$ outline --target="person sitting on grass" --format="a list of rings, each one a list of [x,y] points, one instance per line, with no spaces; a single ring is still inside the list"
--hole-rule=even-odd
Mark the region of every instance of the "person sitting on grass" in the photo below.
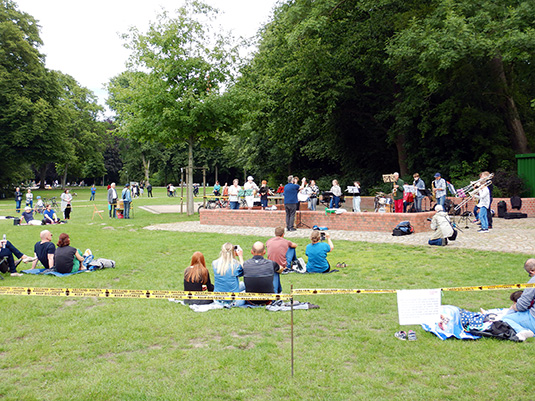
[[[265,248],[262,242],[256,241],[251,250],[252,258],[244,262],[243,267],[244,280],[246,292],[261,293],[266,293],[271,294],[275,293],[274,282],[274,277],[276,273],[280,273],[283,271],[276,262],[264,258],[265,253]],[[255,304],[265,304],[270,302],[264,301],[251,301]]]
[[[269,239],[266,243],[268,259],[278,263],[281,269],[291,268],[293,261],[297,260],[296,252],[297,244],[284,238],[285,228],[280,226],[275,229],[275,237]],[[274,281],[274,287],[277,293],[283,292],[280,283],[280,278],[278,274],[275,274]]]
[[[60,221],[57,216],[56,212],[52,209],[50,204],[47,204],[44,213],[44,217],[43,222],[46,224],[58,224]]]
[[[33,216],[33,211],[31,207],[30,206],[26,206],[24,211],[21,216],[22,216],[21,222],[20,220],[21,225],[40,225],[43,223],[39,220],[35,220]]]
[[[526,288],[521,295],[513,305],[512,308],[516,312],[507,315],[501,320],[505,322],[515,330],[517,338],[521,341],[525,341],[526,339],[534,336],[535,328],[535,309],[533,306],[535,299],[535,288]],[[535,259],[531,258],[524,263],[524,268],[530,277],[529,284],[535,284]]]
[[[35,210],[38,213],[44,213],[45,207],[43,200],[42,201],[41,196],[37,196],[37,200]]]
[[[306,246],[306,254],[308,257],[308,261],[306,267],[307,273],[326,273],[330,271],[330,265],[327,259],[327,254],[333,250],[334,246],[328,232],[324,232],[327,243],[320,241],[321,237],[321,231],[313,230],[310,237],[311,243]]]
[[[184,270],[184,291],[207,291],[212,292],[214,291],[214,287],[210,280],[209,272],[206,266],[204,255],[200,252],[195,252],[192,256],[190,266]],[[185,304],[207,304],[212,303],[212,300],[185,300]]]
[[[245,284],[239,280],[239,277],[243,276],[243,251],[239,246],[236,248],[230,243],[225,243],[222,246],[219,258],[212,262],[212,267],[214,274],[214,292],[231,292],[236,293],[245,291]],[[218,301],[224,303],[232,303],[236,306],[241,306],[246,302],[242,300],[235,301]],[[235,259],[238,257],[239,261]]]
[[[59,237],[54,257],[54,266],[56,271],[63,274],[76,272],[79,270],[84,270],[87,268],[80,263],[84,261],[84,258],[80,250],[70,246],[70,239],[68,234],[62,233]]]
[[[435,231],[432,236],[428,241],[428,245],[440,246],[444,246],[448,244],[447,238],[453,235],[454,231],[449,218],[442,205],[438,204],[434,207],[436,212],[431,221],[431,229]]]
[[[40,234],[40,241],[34,245],[34,253],[35,259],[32,264],[32,269],[36,268],[38,262],[42,262],[41,263],[46,270],[54,266],[54,257],[56,248],[52,241],[52,233],[48,230],[43,230]]]
[[[18,250],[11,242],[4,239],[5,240],[0,240],[0,270],[2,273],[6,273],[9,271],[11,276],[16,277],[23,276],[23,273],[18,273],[16,269],[19,264],[23,261],[26,263],[33,261],[35,259],[29,257]],[[13,255],[15,255],[18,259],[15,263]]]

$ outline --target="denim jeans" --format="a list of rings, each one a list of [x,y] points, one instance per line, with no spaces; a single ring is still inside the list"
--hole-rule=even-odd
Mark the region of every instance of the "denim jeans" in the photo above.
[[[318,201],[317,197],[313,197],[315,198],[309,198],[308,201],[308,209],[312,211],[316,211],[317,201]]]
[[[526,329],[535,332],[535,317],[531,314],[530,310],[527,311],[511,313],[503,317],[502,320],[510,325],[517,333]]]
[[[439,204],[444,207],[445,203],[446,196],[442,196],[438,198],[437,199],[437,204]]]
[[[20,200],[16,200],[16,212],[19,213],[20,213],[21,207],[21,202]]]
[[[261,204],[262,208],[266,208],[268,205],[268,199],[261,199]]]
[[[423,197],[416,196],[414,202],[415,211],[417,212],[421,212],[422,210],[422,205]]]
[[[230,204],[230,209],[234,210],[238,210],[239,208],[239,202],[237,201],[231,201]]]
[[[445,244],[445,242],[443,238],[438,238],[440,239],[429,240],[428,243],[429,245],[438,246],[444,246]]]
[[[130,205],[131,202],[127,201],[124,201],[124,217],[125,219],[129,219]]]
[[[481,207],[479,213],[479,219],[481,223],[481,229],[484,230],[488,230],[488,223],[487,208],[485,207]]]
[[[333,195],[332,195],[329,206],[329,208],[339,208],[340,197]]]

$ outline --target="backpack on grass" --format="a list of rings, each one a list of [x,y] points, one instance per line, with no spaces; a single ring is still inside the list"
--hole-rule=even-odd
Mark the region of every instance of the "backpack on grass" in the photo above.
[[[409,221],[401,221],[393,230],[392,236],[400,236],[409,235],[413,233],[414,229],[411,225]]]

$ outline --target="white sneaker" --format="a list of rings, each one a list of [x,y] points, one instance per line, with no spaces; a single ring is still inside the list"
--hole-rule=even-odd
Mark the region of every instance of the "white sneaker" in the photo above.
[[[14,272],[15,273],[11,273],[10,276],[15,277],[19,277],[24,275],[22,273]]]
[[[476,232],[481,233],[489,233],[489,230],[480,229]]]
[[[530,330],[523,330],[516,334],[516,336],[521,340],[519,341],[524,341],[529,338],[534,337],[534,333]]]

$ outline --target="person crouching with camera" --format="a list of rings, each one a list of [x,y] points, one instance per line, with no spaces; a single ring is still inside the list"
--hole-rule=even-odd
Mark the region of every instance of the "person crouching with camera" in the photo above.
[[[449,218],[442,205],[439,204],[434,207],[436,212],[431,221],[431,229],[435,231],[430,239],[429,238],[428,245],[443,246],[447,245],[447,238],[453,235],[453,231],[454,231]]]

